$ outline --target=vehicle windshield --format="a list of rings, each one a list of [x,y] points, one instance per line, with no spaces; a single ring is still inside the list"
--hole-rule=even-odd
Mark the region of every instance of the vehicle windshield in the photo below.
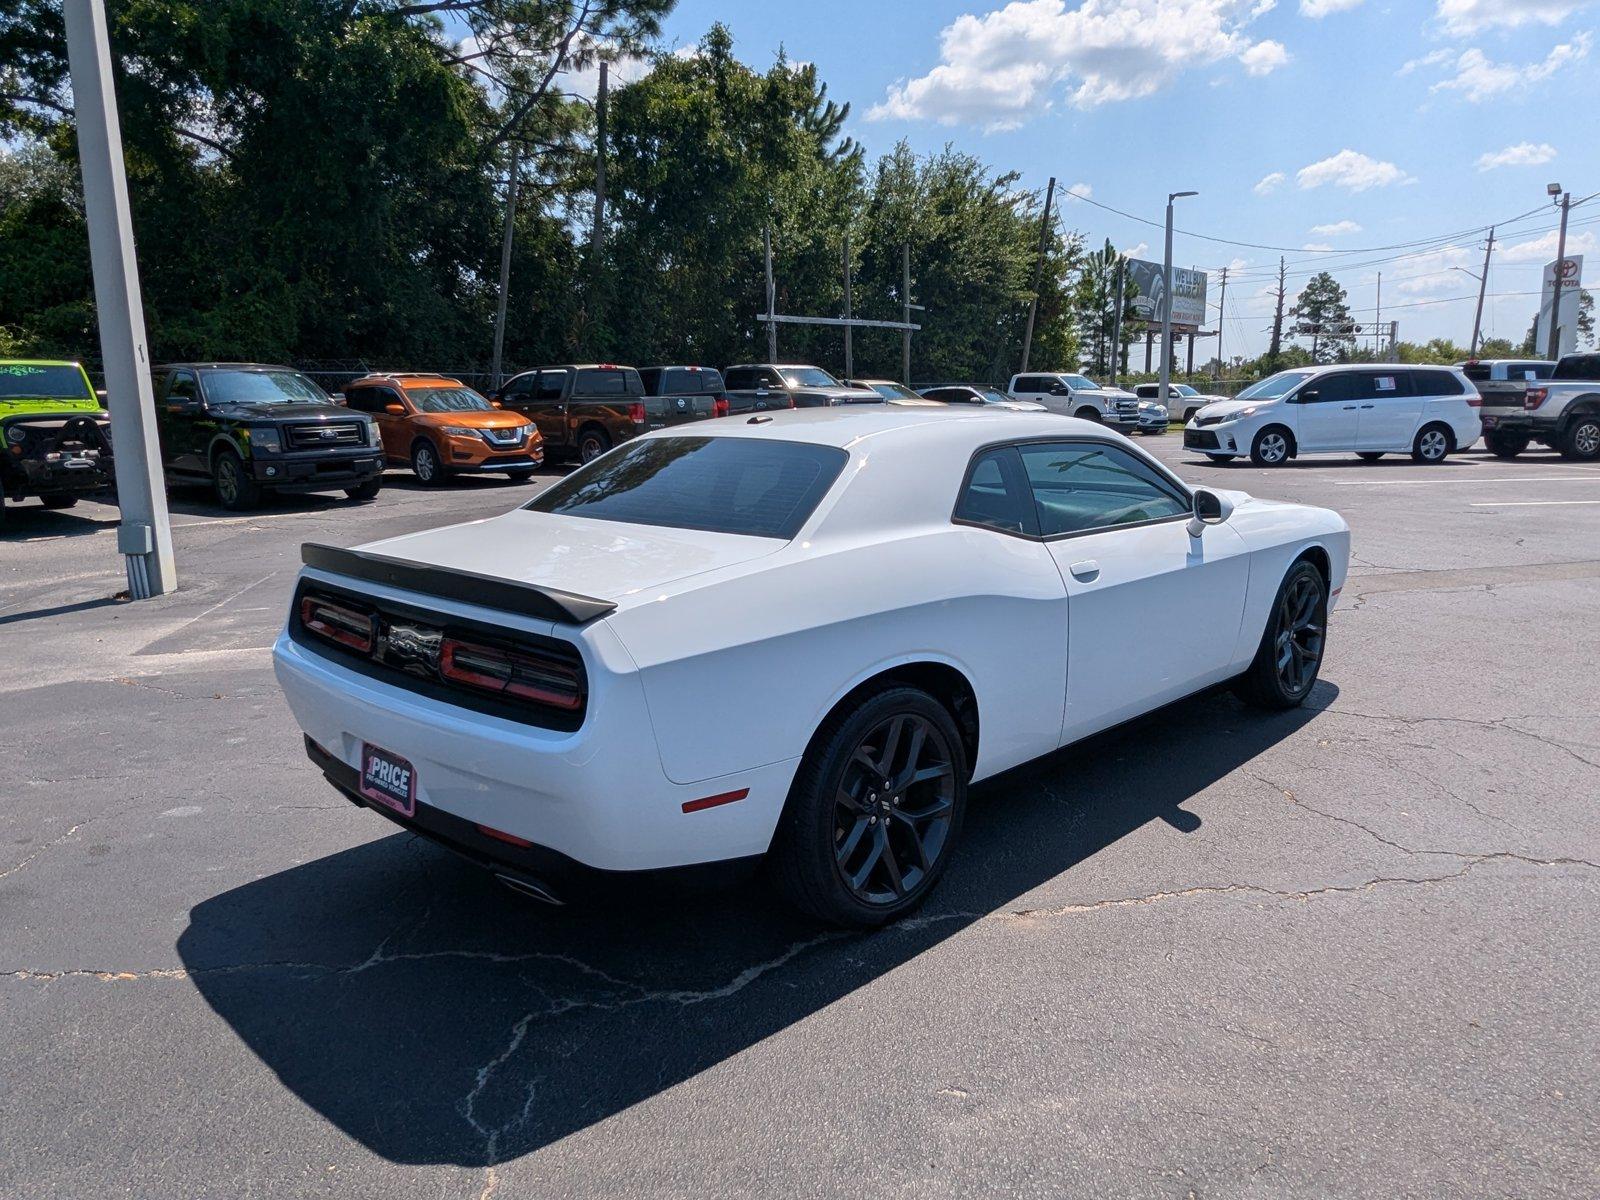
[[[74,365],[36,365],[11,363],[0,365],[0,399],[95,399],[81,369]]]
[[[527,510],[628,523],[786,539],[793,538],[842,471],[849,455],[840,448],[806,443],[739,437],[681,436],[638,440],[561,480],[525,506]]]
[[[1080,374],[1068,374],[1060,377],[1067,385],[1076,390],[1088,389],[1093,390],[1098,390],[1101,386],[1091,379]]]
[[[979,389],[985,401],[992,403],[1012,403],[1014,398],[994,388]]]
[[[329,403],[327,395],[306,376],[292,370],[242,370],[223,369],[206,372],[204,376],[205,397],[210,404]]]
[[[817,367],[789,367],[779,369],[780,374],[788,387],[795,388],[822,387],[835,388],[842,386],[827,372]]]
[[[1199,396],[1199,394],[1195,388],[1185,384],[1175,384],[1171,386],[1171,390],[1180,396],[1189,397]]]
[[[918,399],[922,398],[914,390],[903,384],[892,382],[885,382],[868,385],[875,391],[886,399]]]
[[[445,387],[407,388],[404,393],[420,413],[450,413],[492,411],[494,406],[485,398],[469,387]]]
[[[1281,397],[1310,378],[1313,373],[1308,371],[1288,371],[1276,374],[1258,382],[1240,392],[1236,398],[1240,400],[1267,399],[1275,399]]]

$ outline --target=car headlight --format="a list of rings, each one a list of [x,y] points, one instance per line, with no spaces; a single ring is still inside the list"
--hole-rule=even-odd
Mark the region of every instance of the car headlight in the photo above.
[[[446,436],[472,438],[477,438],[480,433],[476,430],[468,427],[448,426],[440,426],[439,431]]]
[[[276,429],[259,429],[250,431],[250,442],[255,449],[270,453],[277,453],[281,451],[280,432]]]

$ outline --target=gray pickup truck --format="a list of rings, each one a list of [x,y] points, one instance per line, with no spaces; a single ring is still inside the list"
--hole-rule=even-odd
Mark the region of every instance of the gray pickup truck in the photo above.
[[[730,413],[738,414],[771,409],[799,408],[868,403],[884,403],[884,397],[872,389],[846,386],[820,367],[800,364],[744,364],[726,368],[723,375],[726,386]]]
[[[1483,399],[1481,414],[1486,447],[1499,458],[1512,458],[1523,452],[1533,441],[1557,450],[1566,458],[1584,460],[1600,459],[1600,353],[1591,352],[1565,355],[1542,377],[1535,372],[1551,365],[1526,359],[1521,379],[1473,381]]]
[[[1515,359],[1476,359],[1456,364],[1482,398],[1480,408],[1487,448],[1496,453],[1497,437],[1495,433],[1501,418],[1523,413],[1526,390],[1530,382],[1548,379],[1555,366],[1554,362],[1529,358]],[[1525,448],[1526,439],[1520,444],[1513,438],[1507,444],[1511,456]]]

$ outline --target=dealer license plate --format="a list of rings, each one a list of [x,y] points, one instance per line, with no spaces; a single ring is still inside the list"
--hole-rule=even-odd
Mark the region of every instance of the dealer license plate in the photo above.
[[[414,817],[416,801],[416,773],[410,761],[381,748],[363,742],[359,789],[362,795],[407,817]]]

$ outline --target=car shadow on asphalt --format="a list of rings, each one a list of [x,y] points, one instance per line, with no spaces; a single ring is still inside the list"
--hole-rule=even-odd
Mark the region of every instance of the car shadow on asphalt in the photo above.
[[[408,834],[394,834],[242,885],[197,905],[177,947],[190,978],[212,1008],[299,1099],[348,1135],[391,1162],[481,1167],[518,1158],[648,1099],[822,1010],[981,920],[1015,910],[1024,896],[1154,820],[1188,835],[1201,827],[1185,802],[1316,718],[1338,693],[1323,681],[1307,707],[1276,715],[1246,710],[1224,692],[1207,693],[975,787],[960,850],[926,909],[898,925],[868,935],[824,929],[790,914],[757,883],[722,892],[625,894],[588,909],[547,909],[506,892],[475,868]]]
[[[19,504],[5,502],[4,512],[0,514],[0,543],[84,536],[116,528],[118,519],[102,519],[84,512],[46,508],[34,502]]]

